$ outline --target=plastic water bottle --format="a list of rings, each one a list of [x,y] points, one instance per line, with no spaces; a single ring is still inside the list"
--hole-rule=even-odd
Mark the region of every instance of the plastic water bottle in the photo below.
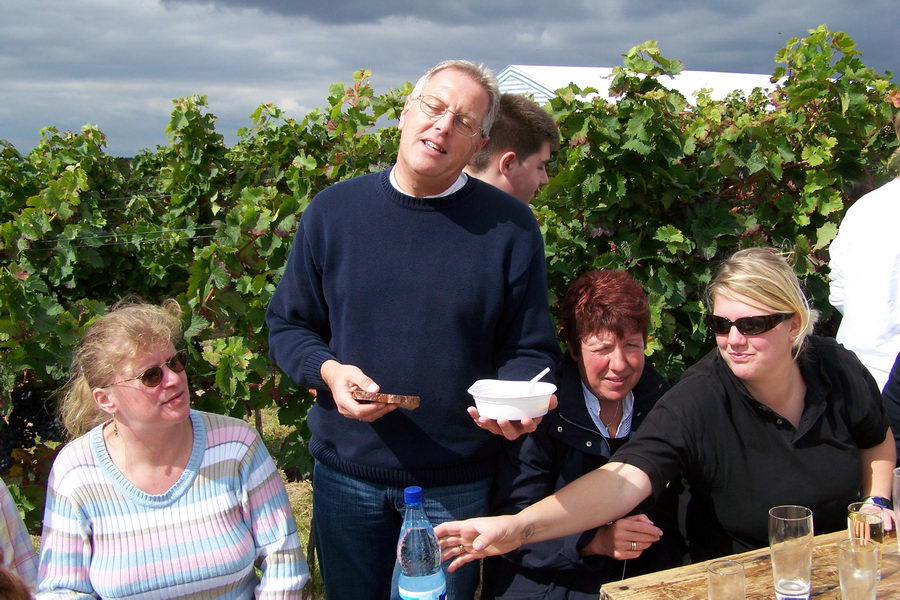
[[[398,588],[400,599],[405,600],[446,600],[446,580],[440,564],[441,550],[432,526],[425,513],[422,502],[422,487],[412,486],[404,489],[405,513],[397,548],[397,557],[400,569]]]

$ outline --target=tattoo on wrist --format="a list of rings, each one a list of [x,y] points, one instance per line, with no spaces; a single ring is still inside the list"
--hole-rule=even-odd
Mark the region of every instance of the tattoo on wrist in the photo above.
[[[522,531],[522,538],[523,542],[527,541],[534,536],[534,525],[529,525]]]

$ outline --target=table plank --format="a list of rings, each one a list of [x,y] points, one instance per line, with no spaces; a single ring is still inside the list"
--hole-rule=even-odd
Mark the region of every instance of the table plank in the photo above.
[[[706,589],[706,570],[709,561],[609,583],[602,586],[600,593],[600,600],[705,600],[707,596]],[[836,542],[846,537],[846,530],[814,537],[811,599],[822,600],[840,600],[840,590],[838,576]],[[747,600],[769,600],[775,596],[768,547],[745,553],[724,557],[741,562],[744,566],[747,585]],[[886,537],[881,562],[881,580],[878,586],[878,597],[900,597],[900,555],[895,535],[891,533]]]

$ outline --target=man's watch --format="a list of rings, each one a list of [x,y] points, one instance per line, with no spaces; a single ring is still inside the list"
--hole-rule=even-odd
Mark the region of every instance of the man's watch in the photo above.
[[[892,504],[890,500],[886,498],[879,496],[868,496],[863,499],[864,502],[872,504],[880,507],[887,510],[892,510]]]

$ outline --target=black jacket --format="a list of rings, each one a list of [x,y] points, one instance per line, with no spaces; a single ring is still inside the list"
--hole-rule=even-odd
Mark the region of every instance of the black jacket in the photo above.
[[[900,354],[898,354],[886,384],[882,391],[882,396],[889,419],[894,437],[897,450],[897,466],[900,467]]]
[[[677,505],[680,486],[674,486],[652,511],[643,505],[633,512],[645,512],[664,533],[662,539],[634,560],[620,561],[604,556],[582,557],[578,551],[591,540],[597,529],[566,537],[527,545],[509,554],[484,560],[482,600],[498,598],[597,599],[601,584],[627,577],[680,565],[685,552],[685,544],[678,530]],[[577,364],[567,356],[561,362],[559,375],[558,408],[545,417],[535,432],[511,443],[501,460],[492,495],[493,514],[511,514],[545,497],[586,473],[603,465],[626,439],[608,439],[600,434],[586,408]],[[652,407],[669,387],[664,379],[649,366],[645,366],[642,376],[633,391],[635,399],[631,431],[636,430]]]

